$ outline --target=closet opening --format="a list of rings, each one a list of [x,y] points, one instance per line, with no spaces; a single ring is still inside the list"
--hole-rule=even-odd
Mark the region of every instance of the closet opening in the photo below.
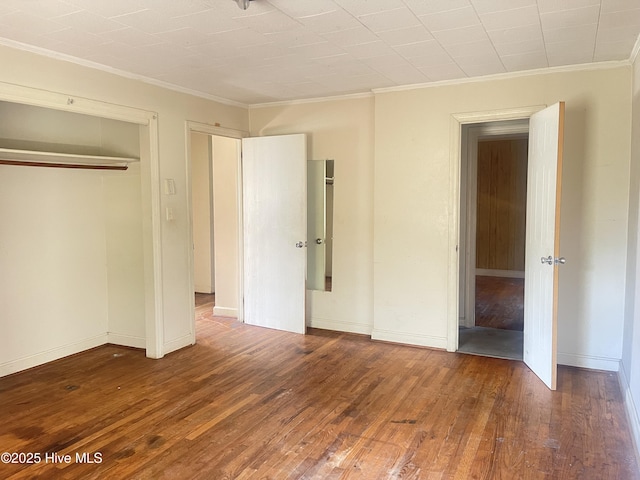
[[[64,95],[20,87],[8,87],[0,84],[0,215],[3,223],[3,247],[0,251],[0,263],[3,268],[0,302],[10,323],[0,342],[0,377],[107,343],[145,349],[148,357],[157,358],[163,356],[162,345],[161,282],[159,270],[159,197],[155,195],[157,178],[157,123],[155,114],[85,99],[72,99]]]

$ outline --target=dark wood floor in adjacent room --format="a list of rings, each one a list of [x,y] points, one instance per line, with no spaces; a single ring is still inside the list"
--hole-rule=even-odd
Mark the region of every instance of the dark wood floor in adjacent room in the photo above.
[[[0,478],[111,479],[448,479],[640,479],[616,374],[560,367],[558,392],[550,392],[523,363],[374,342],[362,336],[315,330],[304,336],[248,326],[229,319],[212,317],[210,303],[198,306],[198,344],[157,360],[146,359],[142,351],[112,346],[102,347],[27,371],[0,379],[0,451],[70,454],[70,464],[0,465]],[[102,464],[82,464],[75,461],[75,454],[102,454]]]
[[[475,322],[477,326],[510,330],[523,331],[524,323],[524,279],[477,275],[476,283]]]

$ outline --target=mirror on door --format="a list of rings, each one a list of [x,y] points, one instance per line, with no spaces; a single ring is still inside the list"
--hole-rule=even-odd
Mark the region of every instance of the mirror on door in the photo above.
[[[333,210],[334,188],[334,160],[309,160],[307,168],[308,216],[308,230],[307,288],[311,290],[332,291],[332,261],[333,239]]]

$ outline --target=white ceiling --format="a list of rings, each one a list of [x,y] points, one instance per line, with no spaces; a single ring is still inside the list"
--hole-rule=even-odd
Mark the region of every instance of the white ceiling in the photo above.
[[[0,43],[48,50],[209,96],[250,104],[368,92],[375,88],[392,87],[566,65],[629,59],[640,30],[640,0],[253,0],[248,10],[242,11],[233,0],[0,0]]]

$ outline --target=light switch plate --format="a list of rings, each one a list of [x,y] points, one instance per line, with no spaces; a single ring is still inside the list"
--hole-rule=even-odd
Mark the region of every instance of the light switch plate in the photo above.
[[[164,180],[164,186],[165,194],[168,195],[175,195],[176,193],[175,183],[174,179],[168,178]]]

